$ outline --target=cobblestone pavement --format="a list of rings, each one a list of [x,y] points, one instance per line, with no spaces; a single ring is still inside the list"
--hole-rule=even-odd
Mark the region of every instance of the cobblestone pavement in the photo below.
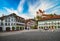
[[[4,32],[0,32],[0,36],[5,36],[17,34],[20,34],[24,32],[29,32],[34,31],[38,31],[38,29],[33,29],[35,30],[30,29],[32,30],[26,30],[16,31]]]
[[[34,31],[26,32],[15,34],[4,36],[0,36],[0,41],[60,41],[60,32],[51,32],[45,31],[43,32],[39,30],[38,31]]]

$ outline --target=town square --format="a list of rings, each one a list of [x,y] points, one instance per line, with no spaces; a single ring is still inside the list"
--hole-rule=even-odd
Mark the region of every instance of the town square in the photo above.
[[[0,0],[0,41],[60,41],[60,0]]]

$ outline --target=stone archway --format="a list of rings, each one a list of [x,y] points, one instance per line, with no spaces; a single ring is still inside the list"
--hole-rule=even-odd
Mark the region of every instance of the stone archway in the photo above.
[[[0,31],[2,31],[2,27],[0,27]]]
[[[10,27],[6,27],[6,31],[10,31]]]

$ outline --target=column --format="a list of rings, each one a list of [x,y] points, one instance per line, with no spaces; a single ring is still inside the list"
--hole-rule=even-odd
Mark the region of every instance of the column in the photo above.
[[[25,29],[25,22],[23,28],[24,26],[24,31]]]
[[[4,31],[6,31],[5,22],[5,20],[3,20],[3,24],[2,29]]]
[[[39,27],[38,25],[38,29],[39,31]]]
[[[4,26],[5,27],[1,26],[3,27],[2,30],[5,31],[6,31],[6,27]]]
[[[58,26],[56,26],[57,28],[58,30]]]
[[[15,26],[15,31],[16,29],[16,24]]]
[[[12,26],[10,26],[10,30],[12,31]]]
[[[44,25],[43,28],[44,30]]]

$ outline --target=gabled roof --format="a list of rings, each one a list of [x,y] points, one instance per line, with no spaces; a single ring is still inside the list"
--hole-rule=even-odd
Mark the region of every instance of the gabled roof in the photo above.
[[[34,19],[28,19],[24,22],[26,23],[32,21],[37,21]]]
[[[10,16],[12,16],[16,17],[17,20],[23,19],[24,21],[25,19],[19,16],[18,16],[14,13],[12,13],[12,14],[0,17],[1,20],[5,20],[3,19]]]

